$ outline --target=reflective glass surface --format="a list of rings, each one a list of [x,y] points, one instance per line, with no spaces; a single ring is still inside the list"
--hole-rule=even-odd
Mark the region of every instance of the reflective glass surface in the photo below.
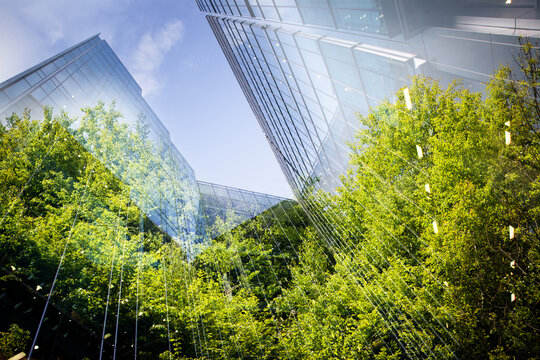
[[[310,188],[321,189],[332,192],[340,182],[339,178],[348,163],[348,146],[360,124],[356,114],[366,115],[370,109],[408,84],[411,76],[423,74],[441,81],[444,85],[458,78],[471,90],[481,90],[499,64],[511,63],[518,44],[518,34],[538,37],[540,26],[534,2],[506,3],[501,2],[433,1],[420,0],[405,2],[378,0],[275,0],[255,1],[233,0],[197,0],[200,10],[204,12],[272,147],[298,199]]]
[[[171,142],[168,131],[143,99],[140,88],[106,42],[95,36],[0,84],[0,116],[3,121],[14,112],[20,115],[26,109],[39,116],[44,106],[51,106],[55,114],[65,111],[70,117],[80,117],[71,127],[76,132],[85,113],[81,109],[85,107],[95,107],[101,100],[107,109],[114,102],[114,109],[121,113],[120,121],[125,125],[130,136],[141,133],[142,144],[125,144],[119,139],[112,139],[108,144],[106,133],[94,139],[81,139],[84,146],[117,176],[132,187],[131,198],[157,226],[182,245],[190,253],[192,244],[203,241],[198,226],[199,193],[193,170]],[[123,146],[130,146],[127,153]]]
[[[217,237],[284,201],[291,201],[290,199],[229,187],[201,181],[198,181],[201,205],[202,217],[209,236],[213,238]]]

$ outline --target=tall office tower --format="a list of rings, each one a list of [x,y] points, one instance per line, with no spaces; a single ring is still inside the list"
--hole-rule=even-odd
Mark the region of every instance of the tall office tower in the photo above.
[[[0,137],[2,141],[0,196],[0,273],[13,275],[1,284],[0,309],[10,311],[0,321],[1,331],[15,323],[30,331],[33,343],[29,351],[36,357],[89,358],[132,358],[140,343],[146,358],[155,358],[170,345],[170,334],[178,329],[169,322],[168,301],[182,301],[168,293],[167,283],[175,284],[177,291],[187,294],[195,257],[215,238],[263,213],[265,221],[275,216],[280,225],[293,200],[197,181],[193,170],[172,143],[168,131],[143,99],[141,89],[106,42],[96,35],[0,84]],[[30,110],[32,119],[41,119],[45,105],[51,108],[57,122],[25,122],[23,112]],[[188,298],[186,307],[191,311],[198,299]],[[155,292],[139,292],[146,282]],[[167,337],[163,332],[166,320]]]
[[[540,33],[540,19],[537,1],[498,0],[270,0],[197,0],[200,10],[204,13],[294,192],[338,261],[347,268],[351,284],[357,283],[363,290],[359,297],[378,310],[376,320],[386,325],[386,333],[392,335],[405,358],[448,358],[457,342],[448,331],[448,326],[428,305],[421,310],[422,316],[407,323],[399,314],[397,322],[387,295],[395,291],[394,285],[377,280],[376,275],[393,273],[397,268],[389,264],[388,259],[400,256],[375,247],[366,250],[363,232],[378,236],[380,229],[341,221],[344,209],[326,205],[317,197],[310,196],[311,191],[319,189],[332,193],[340,183],[340,176],[348,166],[348,141],[355,141],[354,135],[361,126],[356,114],[366,115],[386,98],[390,98],[400,89],[409,85],[411,76],[422,74],[441,81],[443,86],[455,79],[461,79],[465,87],[475,91],[481,90],[500,64],[512,63],[519,49],[519,35],[538,37]],[[405,258],[418,269],[423,269],[422,257],[405,247],[399,240],[401,233],[385,228],[386,235],[397,241],[406,254]],[[366,258],[357,257],[357,246],[366,252]],[[404,283],[412,295],[411,302],[415,302],[415,289]],[[426,338],[435,340],[424,349]],[[424,333],[425,338],[407,335]],[[439,231],[435,220],[432,231]],[[413,231],[405,223],[398,225]],[[385,208],[390,213],[383,216],[398,216]],[[436,354],[429,354],[437,346]],[[370,286],[378,289],[371,293]]]
[[[433,0],[197,0],[200,10],[204,12],[271,146],[297,197],[302,198],[303,191],[312,185],[317,189],[332,191],[340,183],[339,176],[347,166],[349,150],[347,146],[360,126],[356,114],[366,115],[370,109],[409,83],[412,75],[424,74],[442,81],[443,85],[454,79],[462,79],[464,86],[479,91],[499,64],[512,63],[518,45],[518,34],[537,38],[540,28],[537,0],[455,1]]]
[[[81,107],[94,107],[102,100],[106,107],[115,102],[115,109],[121,113],[120,121],[130,127],[143,129],[145,141],[139,148],[141,152],[131,151],[127,157],[119,139],[111,139],[107,144],[105,132],[91,143],[89,138],[85,144],[88,150],[117,176],[131,186],[131,197],[154,223],[187,249],[197,238],[199,195],[194,172],[170,140],[169,133],[142,97],[140,88],[106,42],[96,35],[0,84],[0,116],[3,121],[14,112],[20,115],[27,108],[34,115],[40,115],[44,106],[50,106],[56,114],[66,110],[68,115],[82,117]],[[80,124],[80,120],[71,126],[75,130]],[[148,154],[152,154],[152,159],[144,158]]]
[[[234,227],[285,199],[262,194],[253,201],[246,191],[230,188],[228,201],[217,201],[225,187],[207,183],[198,184],[193,170],[171,141],[168,131],[142,97],[141,89],[106,42],[96,35],[23,72],[0,84],[0,117],[2,122],[13,113],[21,114],[27,109],[35,115],[43,111],[43,106],[51,106],[55,113],[66,112],[69,116],[82,118],[71,125],[74,131],[80,126],[84,113],[80,108],[96,106],[100,100],[107,107],[114,102],[115,110],[121,112],[120,121],[128,127],[128,132],[140,133],[142,142],[127,151],[113,133],[104,131],[92,139],[81,139],[88,150],[117,176],[131,186],[131,198],[146,213],[150,220],[194,255],[192,245],[206,242],[208,238],[205,228],[213,226],[217,217],[235,214],[227,219],[227,229]],[[202,192],[204,199],[200,197],[199,189],[216,188],[215,198],[211,201],[208,192]],[[249,197],[241,200],[242,194]]]

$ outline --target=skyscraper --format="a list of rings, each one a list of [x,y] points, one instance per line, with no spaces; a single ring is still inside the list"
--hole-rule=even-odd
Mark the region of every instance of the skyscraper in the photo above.
[[[195,297],[190,289],[197,256],[206,249],[212,240],[235,228],[249,227],[258,221],[268,226],[275,218],[276,226],[288,226],[287,210],[296,213],[294,200],[198,181],[193,170],[170,140],[168,131],[142,97],[141,89],[106,42],[96,35],[56,55],[0,84],[0,133],[2,140],[2,189],[0,198],[0,272],[11,276],[1,284],[0,308],[13,310],[0,321],[2,331],[15,324],[31,333],[32,345],[23,349],[30,357],[97,358],[130,358],[136,354],[152,359],[171,347],[171,332],[183,332],[187,351],[197,352],[202,345],[195,340],[195,334],[204,326],[200,317],[183,330],[169,320],[169,303],[183,301],[190,313],[201,300]],[[157,291],[143,293],[144,281]],[[232,298],[235,288],[217,291],[227,291],[227,298]],[[264,233],[264,229],[253,229],[252,234]],[[43,236],[43,241],[33,238],[38,233]],[[225,274],[219,277],[229,284]],[[282,227],[283,237],[290,239]]]
[[[44,106],[51,106],[56,113],[64,111],[71,116],[83,116],[82,108],[95,106],[101,100],[108,106],[114,103],[115,110],[120,112],[122,122],[131,129],[143,129],[146,155],[151,154],[151,163],[143,163],[144,153],[131,151],[126,158],[122,148],[108,147],[109,154],[104,154],[104,136],[95,138],[99,145],[87,143],[87,150],[104,163],[113,173],[132,187],[130,196],[155,224],[190,251],[192,244],[203,243],[209,239],[204,227],[212,226],[217,217],[237,212],[235,219],[229,218],[228,230],[285,199],[259,194],[263,202],[239,199],[209,203],[209,192],[202,192],[206,201],[201,201],[199,188],[214,187],[219,190],[227,188],[213,184],[197,182],[193,169],[172,143],[168,131],[143,98],[141,89],[107,43],[96,35],[7,80],[0,84],[0,117],[2,121],[13,113],[22,114],[26,109],[38,115]],[[236,189],[231,193],[239,195],[251,193]],[[72,125],[73,130],[77,130],[80,120]],[[254,204],[248,210],[247,204]],[[208,218],[209,225],[205,217],[214,214]],[[210,208],[204,208],[207,203]]]
[[[197,0],[200,10],[204,12],[271,146],[297,197],[302,198],[302,193],[312,185],[317,189],[332,191],[340,182],[339,177],[347,166],[349,149],[347,145],[360,125],[355,114],[366,115],[370,109],[409,83],[411,76],[425,74],[446,84],[455,79],[462,79],[463,85],[474,90],[482,90],[484,84],[500,64],[511,63],[519,43],[518,34],[537,38],[540,28],[537,1],[478,1],[324,0],[320,1],[290,0]]]
[[[391,272],[397,268],[385,263],[397,254],[368,248],[365,233],[372,233],[374,243],[384,243],[385,234],[397,241],[409,260],[419,269],[426,267],[419,256],[398,241],[401,233],[383,225],[381,229],[365,225],[363,218],[357,223],[346,221],[355,215],[368,217],[374,216],[359,201],[347,209],[340,207],[343,203],[326,196],[311,196],[314,189],[334,194],[348,165],[350,151],[346,143],[356,141],[355,134],[362,126],[356,114],[365,116],[387,98],[391,103],[397,91],[410,85],[412,76],[423,75],[440,81],[443,86],[458,78],[467,89],[481,91],[499,65],[513,65],[520,46],[520,35],[536,38],[540,35],[540,15],[537,1],[360,0],[197,0],[200,10],[204,13],[258,121],[296,196],[339,263],[348,267],[348,273],[361,283],[376,284],[377,292],[362,292],[359,297],[379,310],[377,319],[386,323],[386,331],[398,338],[388,319],[389,307],[384,298],[396,289],[370,277]],[[426,317],[411,323],[412,332],[425,332],[430,338],[440,340],[443,351],[436,354],[433,358],[446,358],[457,341],[448,333],[448,323],[444,324],[427,306]],[[370,170],[368,176],[359,170],[354,174],[359,177],[372,177],[381,189],[383,199],[385,190],[392,196],[391,185],[381,180],[386,175]],[[407,346],[422,348],[423,339],[408,338],[400,347],[407,358],[416,358],[414,349],[410,354]],[[376,204],[381,206],[382,217],[398,217],[400,209],[394,213],[377,197]],[[357,254],[362,248],[368,256],[360,260],[347,254]],[[438,234],[438,222],[433,220],[432,233]],[[430,344],[421,358],[427,357],[434,345]],[[397,227],[411,229],[399,219]],[[351,184],[362,186],[361,180]],[[379,258],[386,264],[376,264]]]
[[[142,179],[140,173],[135,173],[117,159],[107,157],[95,148],[88,149],[122,180],[130,184],[138,192],[131,194],[138,206],[145,209],[150,219],[172,237],[186,243],[196,234],[197,214],[199,195],[193,170],[170,141],[169,133],[141,96],[141,89],[108,45],[96,35],[12,78],[0,84],[0,112],[2,121],[13,112],[20,114],[27,108],[34,114],[39,114],[44,106],[51,106],[55,112],[65,111],[71,116],[82,116],[81,108],[97,105],[98,101],[103,101],[108,105],[115,101],[115,107],[122,115],[122,121],[134,127],[138,120],[146,126],[148,133],[148,143],[159,149],[156,162],[160,171],[147,171]],[[127,163],[135,159],[123,159]],[[134,158],[140,154],[133,154]]]

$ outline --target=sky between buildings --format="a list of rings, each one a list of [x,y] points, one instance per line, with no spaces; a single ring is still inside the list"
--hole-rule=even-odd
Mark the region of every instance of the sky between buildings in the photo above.
[[[173,142],[193,168],[198,179],[280,196],[292,197],[292,193],[278,164],[203,14],[199,12],[194,0],[47,0],[0,0],[0,82],[93,35],[101,32],[101,38],[106,40],[142,88],[145,99],[170,132]]]

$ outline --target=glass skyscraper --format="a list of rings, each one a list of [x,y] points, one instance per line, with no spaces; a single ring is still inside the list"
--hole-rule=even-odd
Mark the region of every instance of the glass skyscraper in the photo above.
[[[144,129],[144,144],[138,147],[139,151],[129,151],[127,156],[123,147],[113,143],[121,140],[113,139],[107,144],[104,136],[96,138],[95,143],[84,143],[88,150],[117,176],[131,186],[131,198],[146,214],[150,220],[183,246],[193,256],[193,245],[207,242],[209,235],[205,227],[212,227],[218,217],[230,214],[226,229],[238,225],[285,199],[197,181],[193,170],[171,141],[168,131],[143,98],[141,89],[107,43],[96,35],[7,80],[0,84],[0,116],[3,121],[13,113],[20,114],[29,109],[34,115],[41,113],[44,106],[52,107],[55,113],[65,112],[71,117],[85,116],[81,108],[94,106],[101,101],[107,106],[114,103],[114,109],[120,112],[122,122],[130,129]],[[80,121],[75,121],[72,130],[76,131]],[[217,236],[221,232],[216,232],[212,235]]]
[[[96,35],[12,78],[0,84],[0,115],[3,120],[12,113],[22,114],[25,108],[38,115],[44,106],[51,106],[54,112],[66,111],[71,116],[82,116],[81,108],[95,105],[100,101],[106,102],[106,106],[114,102],[116,110],[122,114],[122,121],[133,127],[139,122],[148,132],[146,145],[154,148],[156,158],[152,166],[158,167],[144,172],[131,170],[127,164],[135,161],[142,155],[133,153],[131,159],[116,159],[93,146],[87,149],[122,180],[128,183],[133,189],[131,196],[140,208],[144,209],[151,220],[174,239],[183,243],[185,247],[196,240],[199,194],[193,170],[171,142],[169,133],[142,97],[141,89],[106,42]]]
[[[271,146],[297,197],[301,199],[304,191],[312,186],[332,192],[340,182],[339,177],[347,166],[349,150],[347,146],[360,126],[356,114],[366,115],[370,109],[409,83],[411,76],[423,74],[446,83],[461,78],[465,87],[479,91],[500,64],[511,63],[518,46],[518,35],[538,37],[540,24],[536,1],[468,1],[420,0],[411,1],[377,0],[197,0],[200,10],[204,12]]]
[[[334,201],[324,193],[334,194],[348,166],[350,150],[347,143],[355,141],[355,134],[363,127],[357,115],[367,116],[371,110],[387,99],[392,102],[394,94],[410,85],[412,76],[422,75],[438,80],[444,86],[459,78],[464,88],[480,92],[500,65],[513,65],[520,48],[520,36],[535,38],[540,37],[540,14],[537,1],[383,0],[197,0],[200,10],[204,13],[258,121],[296,196],[338,261],[350,265],[348,254],[351,246],[364,247],[363,233],[372,231],[342,221],[344,213],[356,211],[327,205]],[[425,331],[435,338],[444,336],[449,326],[439,322]],[[361,278],[368,272],[361,261],[368,261],[368,269],[372,260],[362,260],[349,267],[351,273]],[[383,295],[363,293],[368,302],[384,303]],[[392,293],[392,288],[378,282],[378,291]],[[387,315],[387,307],[382,305],[379,314],[383,322]],[[371,249],[370,258],[378,258],[377,250]],[[351,245],[344,239],[348,236],[355,237]],[[437,222],[433,221],[433,232],[438,233]],[[416,323],[413,327],[417,331],[423,327]],[[396,240],[399,236],[386,229]],[[386,270],[382,265],[378,270],[384,274]],[[323,190],[321,197],[314,190]],[[424,265],[415,258],[417,266]],[[446,358],[440,353],[436,358]],[[395,215],[380,203],[391,215]]]
[[[169,318],[179,314],[169,312],[169,305],[184,296],[191,312],[204,301],[192,293],[198,254],[208,258],[213,240],[235,228],[250,227],[257,221],[286,227],[290,222],[287,211],[296,213],[294,200],[198,181],[192,168],[172,143],[168,131],[143,98],[141,89],[107,43],[96,35],[56,55],[0,84],[0,134],[2,138],[2,181],[0,227],[0,270],[2,277],[9,273],[9,281],[1,281],[0,307],[11,310],[0,322],[3,331],[13,324],[32,332],[32,340],[18,358],[28,352],[29,358],[130,358],[134,357],[153,359],[171,347],[171,339],[183,326]],[[198,351],[195,333],[204,328],[200,317],[186,328],[185,345]],[[44,236],[40,243],[32,236],[37,233]],[[45,249],[53,249],[43,257],[36,257]],[[229,288],[226,299],[230,298],[235,289]],[[156,286],[156,292],[141,289]],[[266,231],[258,228],[252,234]],[[24,251],[13,250],[20,245]]]

